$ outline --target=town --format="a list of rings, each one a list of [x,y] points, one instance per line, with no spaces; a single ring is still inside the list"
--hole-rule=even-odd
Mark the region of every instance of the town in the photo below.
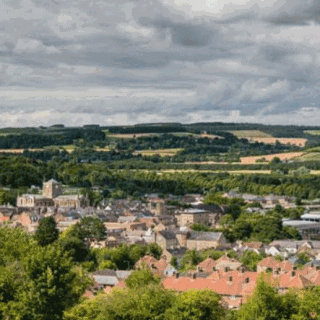
[[[204,204],[204,196],[200,194],[186,194],[182,196],[147,194],[140,200],[122,199],[104,200],[96,207],[90,206],[88,197],[78,194],[66,195],[60,182],[52,179],[43,183],[42,190],[38,187],[37,194],[23,194],[18,196],[16,206],[4,205],[0,207],[0,220],[2,224],[11,228],[23,228],[27,233],[35,234],[42,220],[49,217],[53,219],[60,233],[64,233],[85,218],[98,219],[105,229],[105,237],[92,239],[89,244],[90,249],[106,249],[128,247],[136,245],[143,246],[157,245],[161,253],[156,257],[147,252],[131,265],[129,260],[125,269],[121,270],[112,262],[108,268],[100,268],[90,273],[94,283],[86,289],[85,297],[93,297],[100,291],[109,293],[116,288],[124,288],[126,279],[133,271],[147,268],[156,276],[160,278],[164,288],[181,292],[193,289],[210,289],[220,295],[224,306],[229,309],[238,309],[254,291],[260,274],[265,273],[271,276],[269,280],[279,293],[284,293],[293,288],[304,289],[320,285],[320,206],[314,203],[298,207],[303,210],[299,220],[283,218],[283,225],[296,228],[299,240],[291,239],[274,240],[268,244],[257,240],[251,242],[240,240],[231,241],[225,236],[224,227],[221,223],[230,211],[230,205]],[[239,199],[249,213],[265,215],[273,209],[292,210],[298,208],[294,198],[286,196],[258,196],[233,192],[227,192],[221,196],[226,199]],[[194,261],[186,261],[190,253],[195,255]],[[107,262],[100,265],[108,266]]]

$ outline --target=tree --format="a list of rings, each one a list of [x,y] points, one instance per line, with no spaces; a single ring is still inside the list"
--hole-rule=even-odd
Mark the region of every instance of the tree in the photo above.
[[[177,269],[178,267],[178,260],[176,256],[172,256],[171,260],[170,261],[171,266],[172,266]]]
[[[153,275],[153,273],[148,269],[140,269],[142,270],[137,270],[131,273],[127,279],[125,281],[127,286],[132,289],[137,288],[142,286],[146,286],[150,284],[159,284],[160,282],[160,278]]]
[[[240,260],[241,260],[242,263],[250,269],[250,270],[255,271],[257,270],[257,265],[264,257],[265,259],[265,255],[259,254],[254,251],[250,250],[248,250],[244,252]]]
[[[221,298],[218,294],[211,290],[189,290],[179,295],[175,303],[172,308],[167,311],[166,315],[166,319],[171,320],[214,320],[225,319],[226,313],[220,302]]]
[[[101,311],[99,319],[114,320],[146,320],[165,319],[164,315],[167,309],[171,308],[176,299],[176,296],[172,291],[166,290],[161,286],[151,284],[147,286],[142,286],[137,288],[126,290],[114,290],[111,294],[107,296],[104,304],[100,308]]]
[[[292,316],[292,320],[308,320],[319,319],[320,313],[320,306],[319,302],[320,298],[320,288],[318,287],[314,287],[303,291],[299,298],[298,310],[297,314],[296,314]]]
[[[91,282],[87,277],[74,269],[70,259],[67,258],[58,247],[50,245],[46,247],[35,247],[22,259],[21,263],[22,269],[20,269],[19,286],[14,294],[14,299],[8,303],[4,313],[8,319],[21,319],[48,320],[52,319],[61,320],[63,311],[75,304],[83,293],[85,289]]]
[[[58,239],[58,244],[63,252],[64,252],[75,262],[81,262],[85,261],[89,254],[89,251],[87,247],[82,240],[76,237],[62,237]]]
[[[247,303],[243,305],[237,314],[237,320],[247,320],[251,319],[268,320],[292,320],[291,316],[297,312],[298,304],[298,299],[297,295],[289,293],[290,294],[280,295],[278,294],[276,289],[271,286],[271,279],[266,275],[262,274],[258,280],[254,293]]]
[[[35,233],[35,238],[39,245],[44,246],[46,246],[52,243],[56,240],[58,239],[59,233],[58,229],[57,228],[55,220],[51,217],[44,217],[46,218],[42,218],[39,222],[39,225]]]
[[[114,263],[110,260],[104,260],[106,261],[102,261],[99,265],[99,269],[101,270],[110,269],[116,270],[117,267],[115,263]]]
[[[161,247],[157,244],[156,243],[152,243],[148,245],[146,253],[152,255],[154,258],[159,259],[160,259],[161,256],[163,251]]]
[[[102,221],[97,217],[85,217],[81,219],[79,223],[75,224],[74,230],[73,230],[76,236],[83,240],[88,245],[89,245],[91,241],[99,241],[103,240],[106,236],[106,229]]]

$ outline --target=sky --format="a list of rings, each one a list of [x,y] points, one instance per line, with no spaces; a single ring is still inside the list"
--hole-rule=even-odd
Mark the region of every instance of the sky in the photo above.
[[[105,0],[101,1],[79,0],[0,0],[0,127],[48,126],[58,123],[73,126],[89,124],[112,125],[124,125],[155,122],[250,122],[272,124],[320,125],[320,0]]]

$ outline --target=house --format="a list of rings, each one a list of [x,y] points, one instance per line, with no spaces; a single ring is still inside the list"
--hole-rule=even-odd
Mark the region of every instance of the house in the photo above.
[[[275,274],[275,275],[284,274],[291,272],[295,270],[296,270],[294,263],[289,260],[279,261],[275,259],[275,258],[271,256],[264,259],[257,264],[257,271],[258,273],[263,272],[269,272]]]
[[[209,257],[210,258],[205,259],[205,260],[198,264],[197,269],[196,269],[198,272],[211,273],[214,271],[216,271],[215,264],[216,266],[216,261]]]
[[[158,276],[163,277],[165,276],[167,271],[170,272],[171,266],[169,262],[164,258],[162,258],[159,260],[155,259],[153,256],[147,255],[143,257],[135,264],[135,269],[144,269],[146,268],[152,271],[152,273]]]
[[[173,249],[178,248],[179,244],[177,237],[175,232],[167,231],[160,231],[154,233],[155,238],[154,242],[160,246],[163,250],[166,249]]]
[[[198,223],[206,225],[215,225],[218,219],[218,213],[212,212],[204,209],[196,208],[191,208],[180,212],[180,215],[176,215],[178,226],[190,226],[190,225]]]
[[[225,246],[227,245],[227,241],[224,236],[222,232],[202,232],[190,231],[192,232],[188,233],[186,242],[186,246],[188,250],[202,250],[212,248],[216,248],[221,246]]]
[[[124,280],[128,278],[128,277],[132,272],[132,270],[128,271],[117,270],[117,271],[109,269],[104,269],[106,270],[99,270],[92,273],[91,272],[91,276],[95,282],[95,287],[99,289],[103,289],[107,287],[112,287],[116,286],[119,282]]]

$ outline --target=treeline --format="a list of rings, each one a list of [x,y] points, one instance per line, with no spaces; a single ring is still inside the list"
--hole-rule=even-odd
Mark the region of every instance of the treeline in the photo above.
[[[320,176],[310,175],[302,170],[297,170],[297,174],[283,174],[277,170],[272,174],[243,174],[235,175],[227,173],[193,172],[168,172],[164,173],[145,170],[137,170],[134,164],[130,170],[127,166],[112,169],[108,163],[80,163],[76,161],[68,161],[57,158],[46,162],[19,156],[1,156],[0,161],[1,169],[0,176],[0,185],[4,187],[19,188],[34,185],[40,186],[44,180],[54,178],[67,185],[75,187],[88,187],[97,186],[103,188],[108,188],[112,191],[116,191],[123,196],[138,196],[152,192],[181,195],[187,193],[225,192],[235,190],[240,193],[250,193],[260,195],[275,194],[292,196],[311,200],[320,197]]]
[[[273,145],[261,143],[249,143],[249,141],[245,139],[239,139],[232,134],[227,132],[214,132],[218,137],[214,139],[206,137],[202,137],[191,135],[185,135],[181,136],[170,134],[165,134],[127,139],[120,139],[116,143],[115,148],[118,150],[145,150],[170,149],[177,148],[184,149],[172,160],[182,162],[188,159],[186,155],[199,155],[225,153],[230,151],[237,152],[239,157],[254,154],[267,154],[300,149],[295,146],[283,145],[279,143]]]
[[[52,132],[48,131],[36,133],[11,134],[0,136],[0,149],[38,148],[54,145],[65,145],[72,144],[78,139],[82,139],[87,142],[101,141],[105,140],[105,134],[99,129],[64,129],[60,131],[54,131]]]

